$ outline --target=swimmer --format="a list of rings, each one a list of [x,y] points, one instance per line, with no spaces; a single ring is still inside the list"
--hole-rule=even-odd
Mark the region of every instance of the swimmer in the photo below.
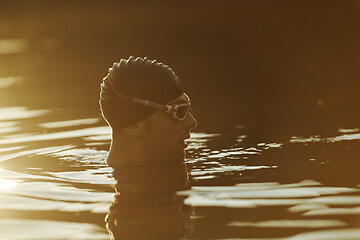
[[[190,99],[183,91],[178,78],[172,69],[166,65],[157,61],[139,57],[131,57],[128,59],[122,59],[118,62],[114,63],[101,85],[100,104],[101,111],[104,118],[112,129],[112,138],[110,150],[107,161],[110,166],[114,167],[118,164],[128,161],[137,161],[179,159],[184,159],[186,143],[184,140],[190,137],[190,131],[198,124],[191,112],[192,111]]]
[[[183,239],[187,234],[191,234],[191,218],[192,210],[183,204],[184,198],[175,193],[189,188],[188,176],[184,162],[186,144],[185,140],[190,137],[190,132],[197,124],[192,112],[190,98],[183,92],[178,78],[171,68],[164,64],[157,61],[139,57],[129,57],[113,64],[101,85],[100,102],[100,107],[104,118],[112,129],[112,139],[107,162],[114,170],[113,175],[117,181],[115,187],[116,193],[105,221],[112,239],[135,239],[140,240]]]

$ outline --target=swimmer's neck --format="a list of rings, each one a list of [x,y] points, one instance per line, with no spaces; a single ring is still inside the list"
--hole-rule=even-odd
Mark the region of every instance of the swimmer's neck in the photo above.
[[[142,142],[137,139],[133,138],[127,138],[125,139],[114,135],[113,134],[110,148],[109,153],[107,160],[108,165],[113,167],[120,163],[135,162],[145,161],[144,153],[143,149]]]

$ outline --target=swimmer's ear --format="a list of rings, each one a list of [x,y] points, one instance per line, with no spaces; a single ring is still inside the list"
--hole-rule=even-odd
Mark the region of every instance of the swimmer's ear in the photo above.
[[[140,123],[138,123],[129,127],[128,127],[123,130],[126,134],[136,137],[138,137],[142,135],[144,127],[144,125],[141,121]]]

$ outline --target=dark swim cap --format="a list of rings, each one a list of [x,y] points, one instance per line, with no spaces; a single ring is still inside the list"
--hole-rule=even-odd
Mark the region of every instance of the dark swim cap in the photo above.
[[[129,59],[122,59],[118,62],[115,62],[109,70],[108,74],[104,79],[101,85],[100,101],[100,107],[103,116],[109,124],[115,130],[119,130],[136,124],[144,120],[157,111],[156,109],[148,107],[129,101],[125,99],[116,97],[116,92],[128,96],[140,98],[161,104],[165,104],[179,97],[183,94],[178,78],[171,68],[155,60],[152,61],[146,58],[139,57],[135,58],[131,56]],[[109,79],[112,83],[114,90],[109,83]]]

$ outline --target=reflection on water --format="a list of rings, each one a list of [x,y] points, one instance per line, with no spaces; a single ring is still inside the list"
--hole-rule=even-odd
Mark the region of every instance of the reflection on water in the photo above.
[[[114,172],[114,176],[117,180],[116,189],[117,193],[111,206],[109,214],[107,218],[107,225],[114,239],[143,239],[152,240],[183,239],[191,232],[190,223],[191,209],[183,204],[183,197],[175,196],[176,192],[187,188],[188,180],[185,165],[171,160],[167,161],[129,163],[121,165]]]
[[[318,135],[313,136],[304,138],[305,137],[295,137],[295,136],[289,141],[294,143],[298,142],[302,143],[313,142],[335,142],[347,140],[360,140],[360,129],[339,129],[338,132],[341,133],[347,133],[345,134],[333,137],[323,138],[322,138]]]
[[[1,179],[0,180],[0,191],[4,190],[5,189],[10,189],[14,187],[17,183],[18,182],[17,180]],[[0,169],[0,173],[4,171],[3,169]]]
[[[339,227],[344,226],[347,224],[343,222],[338,220],[269,220],[271,221],[251,222],[232,222],[228,225],[230,226],[241,227],[254,227],[281,228],[316,228],[335,227]]]
[[[4,139],[0,141],[0,145],[16,143],[22,143],[38,141],[56,140],[63,139],[81,137],[89,136],[104,135],[104,133],[106,133],[110,134],[110,130],[109,128],[105,126],[100,126],[102,127],[96,127],[84,129],[74,130],[68,131],[58,132],[43,134],[27,134],[19,136],[19,135],[4,137]]]
[[[26,50],[27,46],[27,40],[23,38],[19,39],[0,39],[0,54],[11,54],[20,53]]]
[[[10,87],[14,85],[17,85],[23,82],[23,78],[18,76],[11,76],[7,77],[0,77],[0,88],[6,88]]]
[[[0,121],[11,120],[17,120],[36,117],[41,116],[50,112],[50,110],[29,110],[25,107],[9,107],[7,108],[0,108]]]
[[[319,197],[325,195],[359,192],[359,189],[353,188],[328,187],[318,186],[319,183],[310,181],[304,181],[297,184],[262,183],[250,184],[238,184],[234,186],[210,186],[193,187],[192,191],[188,192],[183,192],[181,193],[189,196],[186,201],[189,204],[195,206],[201,205],[202,206],[213,206],[212,203],[216,206],[222,206],[222,201],[225,203],[223,206],[230,207],[234,206],[238,207],[242,206],[247,207],[254,207],[270,205],[284,205],[298,203],[311,203],[316,202]],[[295,198],[302,198],[300,199],[293,199]],[[313,198],[310,200],[306,198]]]
[[[89,125],[97,123],[101,119],[97,118],[90,118],[86,119],[71,120],[65,121],[54,122],[42,123],[38,125],[44,128],[57,128],[74,126],[85,125]]]
[[[327,135],[295,136],[258,138],[259,134],[243,128],[235,128],[230,132],[226,130],[215,133],[193,133],[188,146],[189,156],[186,160],[186,165],[172,162],[155,162],[127,164],[114,171],[105,164],[110,136],[110,129],[94,114],[82,113],[76,118],[65,110],[29,109],[25,107],[0,108],[0,239],[110,239],[107,229],[118,239],[242,239],[313,240],[317,239],[360,240],[360,187],[358,154],[359,128],[340,128]]]
[[[64,146],[60,146],[41,148],[23,151],[20,151],[6,155],[2,155],[0,158],[0,161],[10,160],[11,159],[23,156],[34,155],[42,155],[52,153],[59,151],[60,151],[71,148],[74,146],[68,145]],[[16,137],[14,142],[16,143]]]
[[[74,239],[105,240],[109,238],[106,232],[104,232],[102,228],[94,224],[84,223],[79,223],[60,221],[38,220],[30,219],[32,220],[18,219],[5,219],[0,221],[0,237],[3,239],[12,239],[31,240],[35,239],[40,240],[49,240],[70,239]],[[21,228],[21,231],[18,229]]]

